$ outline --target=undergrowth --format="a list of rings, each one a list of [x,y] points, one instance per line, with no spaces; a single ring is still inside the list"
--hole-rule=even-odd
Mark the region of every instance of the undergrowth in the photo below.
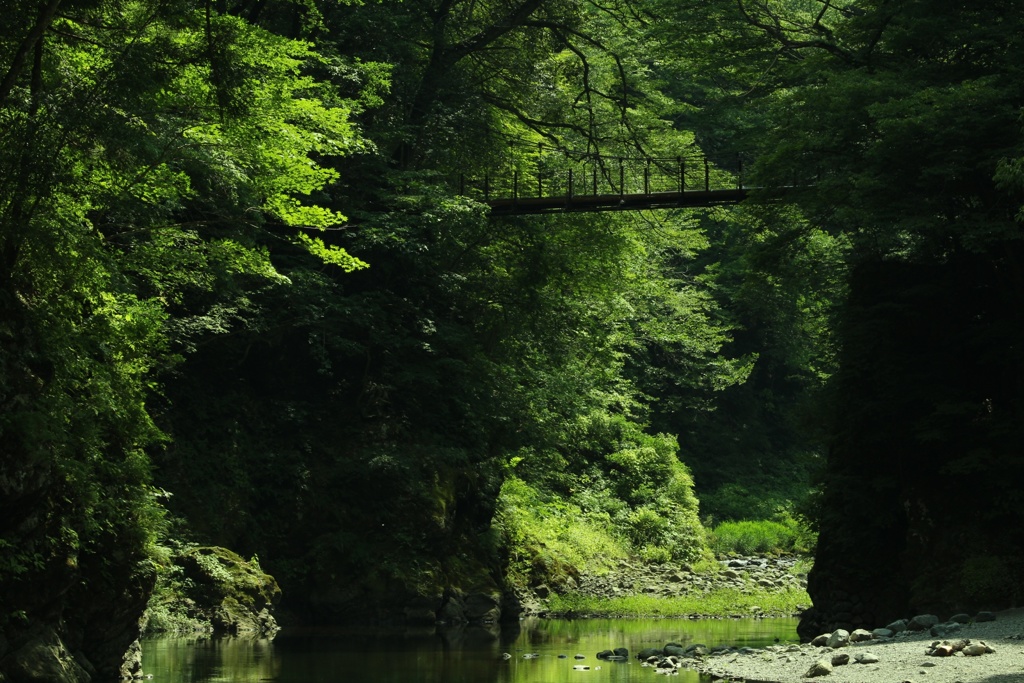
[[[672,597],[638,595],[608,598],[601,598],[571,593],[563,595],[552,594],[549,600],[549,610],[555,614],[597,617],[721,617],[759,615],[774,617],[794,615],[812,604],[805,590],[790,588],[783,590],[742,590],[731,588],[722,588],[709,593]]]
[[[816,536],[797,520],[785,513],[780,513],[770,520],[747,520],[722,522],[709,530],[708,541],[711,548],[717,555],[733,553],[743,555],[784,554],[810,554],[816,542]]]

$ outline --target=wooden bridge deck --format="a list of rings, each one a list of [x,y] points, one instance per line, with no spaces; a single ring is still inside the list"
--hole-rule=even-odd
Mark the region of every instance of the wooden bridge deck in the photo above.
[[[737,203],[747,198],[747,188],[726,188],[663,192],[640,194],[618,194],[576,195],[549,197],[527,197],[491,199],[486,202],[491,208],[491,215],[521,215],[566,212],[585,212],[706,207]]]
[[[491,207],[491,215],[522,215],[567,212],[584,212],[709,207],[740,202],[747,198],[748,190],[744,187],[742,158],[723,160],[723,165],[716,164],[702,154],[668,158],[605,156],[566,153],[563,149],[546,154],[544,145],[540,145],[536,154],[520,159],[515,167],[497,173],[487,172],[476,178],[458,175],[458,194],[476,197]]]

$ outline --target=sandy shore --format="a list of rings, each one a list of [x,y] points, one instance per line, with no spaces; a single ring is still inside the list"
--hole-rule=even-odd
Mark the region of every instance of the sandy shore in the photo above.
[[[995,652],[977,656],[965,656],[961,653],[947,657],[927,656],[926,651],[938,639],[924,632],[853,644],[836,650],[806,644],[798,646],[782,644],[747,654],[733,653],[708,657],[702,662],[689,665],[714,677],[754,683],[806,683],[813,680],[825,683],[1014,683],[1024,683],[1024,608],[997,613],[996,621],[966,624],[957,634],[945,638],[951,641],[966,639],[986,642]],[[804,676],[818,659],[830,660],[834,654],[849,653],[851,663],[834,667],[832,672],[819,678],[808,678]],[[878,662],[869,664],[853,663],[857,656],[867,653],[877,656]]]

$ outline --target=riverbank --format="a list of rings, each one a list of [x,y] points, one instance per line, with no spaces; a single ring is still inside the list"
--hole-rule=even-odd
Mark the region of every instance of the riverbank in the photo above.
[[[716,563],[703,566],[643,563],[638,561],[621,560],[612,570],[599,574],[583,574],[557,591],[543,585],[518,595],[525,615],[550,618],[571,617],[675,617],[702,618],[795,616],[811,605],[806,590],[806,578],[809,562],[796,557],[782,557],[736,557],[721,559]]]
[[[835,648],[795,643],[774,645],[766,648],[712,653],[701,659],[682,660],[684,666],[715,678],[750,683],[804,683],[814,676],[833,683],[1022,683],[1024,679],[1024,608],[997,613],[992,621],[971,620],[952,633],[941,636],[942,630],[905,631],[891,636],[849,643]],[[976,645],[984,643],[988,648],[964,646],[964,640]],[[950,644],[940,651],[932,646],[937,642]]]

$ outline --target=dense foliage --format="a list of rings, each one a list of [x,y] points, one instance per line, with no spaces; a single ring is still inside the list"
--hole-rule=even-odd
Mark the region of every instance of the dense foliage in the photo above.
[[[303,65],[318,58],[308,45],[276,35],[239,19],[182,3],[51,2],[5,7],[0,28],[0,141],[0,444],[0,599],[4,649],[17,647],[66,620],[73,635],[67,645],[94,653],[94,664],[104,676],[115,676],[154,577],[149,552],[162,528],[164,512],[151,479],[149,455],[166,438],[154,423],[153,400],[160,395],[159,377],[175,364],[194,332],[223,328],[218,311],[245,299],[240,286],[280,282],[260,235],[303,245],[296,228],[326,228],[343,217],[305,199],[338,176],[313,158],[346,152],[357,144],[349,107],[337,92],[301,73]],[[327,256],[348,269],[361,264],[335,249]],[[113,618],[106,602],[124,604]]]
[[[658,562],[696,560],[717,549],[805,548],[812,542],[795,520],[812,520],[822,532],[812,590],[820,625],[881,620],[888,610],[997,606],[1017,600],[1024,562],[1018,497],[1022,370],[1019,224],[1024,181],[1019,50],[1024,27],[1010,2],[662,0],[381,0],[370,3],[255,1],[20,0],[0,20],[0,669],[47,628],[112,676],[156,575],[173,573],[165,546],[178,541],[226,546],[259,560],[280,582],[294,615],[323,620],[398,614],[409,605],[434,609],[450,595],[544,582],[557,586],[626,554]],[[716,177],[742,176],[757,187],[745,207],[493,218],[472,180],[499,168],[554,177],[582,159],[679,157],[705,152]],[[117,595],[126,606],[115,620],[103,610]],[[898,569],[865,551],[866,544],[903,563]],[[820,473],[821,493],[808,498],[811,471]],[[985,500],[968,514],[949,500]],[[612,165],[591,170],[614,184]],[[841,597],[876,593],[858,606]]]

